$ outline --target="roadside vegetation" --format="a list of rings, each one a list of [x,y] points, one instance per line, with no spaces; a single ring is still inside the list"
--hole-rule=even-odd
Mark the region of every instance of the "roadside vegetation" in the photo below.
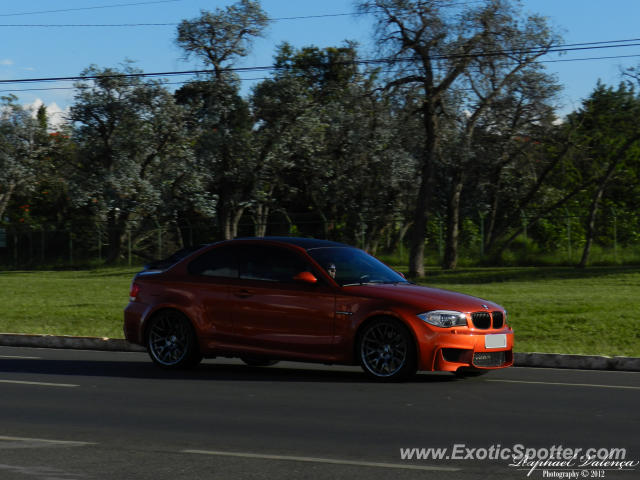
[[[377,56],[365,55],[354,41],[330,47],[278,45],[270,67],[250,90],[243,88],[240,65],[271,22],[258,0],[242,0],[180,22],[173,38],[183,54],[201,68],[200,73],[175,88],[126,62],[118,67],[89,65],[76,82],[67,124],[53,128],[44,106],[34,113],[22,106],[16,95],[0,96],[0,267],[1,332],[121,337],[122,312],[134,270],[115,266],[145,263],[187,246],[240,236],[295,235],[337,240],[363,248],[425,283],[496,300],[508,309],[517,334],[517,351],[531,351],[640,356],[639,272],[624,265],[640,265],[640,67],[623,71],[618,85],[597,84],[578,108],[566,115],[560,103],[562,86],[544,67],[551,53],[570,49],[546,18],[525,12],[518,1],[357,0],[355,11],[375,24]],[[83,270],[53,271],[55,266],[71,268],[83,265]]]
[[[242,84],[253,40],[265,34],[271,21],[258,0],[240,0],[179,22],[173,38],[184,55],[201,71],[177,87],[126,62],[119,66],[87,66],[76,83],[67,125],[53,127],[45,107],[31,113],[14,95],[0,96],[0,265],[18,269],[96,261],[109,265],[145,262],[187,245],[238,236],[297,235],[344,241],[380,255],[404,249],[408,274],[415,278],[423,277],[425,263],[434,257],[447,271],[466,266],[464,257],[481,259],[481,265],[541,265],[554,260],[583,267],[600,263],[599,251],[612,251],[614,263],[625,262],[640,243],[640,69],[622,71],[618,85],[596,84],[588,97],[570,113],[561,106],[562,87],[544,65],[560,51],[572,50],[546,18],[525,11],[519,1],[357,0],[355,13],[375,25],[375,56],[353,42],[324,47],[283,42],[263,64],[253,89]]]
[[[421,284],[458,291],[499,302],[508,310],[510,323],[516,334],[516,351],[640,357],[640,280],[640,269],[623,267],[592,267],[585,270],[570,268],[551,267],[547,268],[474,268],[455,271],[429,270]],[[0,321],[0,332],[90,336],[122,338],[122,312],[127,303],[130,282],[137,269],[111,268],[79,271],[17,271],[0,273],[0,289],[2,293],[3,311]]]
[[[563,353],[616,356],[640,356],[640,299],[637,294],[640,288],[640,269],[627,267],[594,267],[581,271],[568,267],[550,267],[546,268],[494,268],[462,270],[454,272],[434,272],[421,283],[461,292],[498,302],[507,309],[509,323],[515,331],[515,350],[521,352]]]
[[[0,331],[4,333],[18,333],[87,336],[122,338],[123,310],[128,301],[129,288],[133,275],[138,269],[109,268],[105,269],[73,271],[17,271],[0,273],[0,290],[2,297],[2,313],[0,317]]]

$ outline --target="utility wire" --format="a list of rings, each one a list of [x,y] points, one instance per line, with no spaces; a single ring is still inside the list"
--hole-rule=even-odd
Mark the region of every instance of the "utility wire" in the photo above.
[[[148,1],[136,2],[130,3],[112,4],[96,6],[59,9],[27,12],[0,14],[0,17],[22,16],[51,13],[64,13],[68,12],[125,7],[169,3],[181,2],[185,0],[150,0]],[[275,18],[269,19],[273,21],[320,18],[355,15],[364,15],[376,9],[371,9],[366,11],[349,13],[324,14]],[[455,6],[483,3],[479,0],[472,0],[470,1],[446,4],[450,7]]]
[[[63,77],[39,79],[0,80],[0,84],[19,83],[24,83],[31,82],[35,83],[42,82],[67,81],[76,81],[96,79],[104,76],[80,76],[76,77]],[[538,61],[538,63],[559,63],[564,62],[587,61],[610,59],[635,58],[640,58],[640,54],[636,55],[624,55],[612,56],[590,57],[569,59],[547,60]],[[110,77],[135,77],[148,76],[191,75],[205,73],[212,73],[212,70],[191,70],[193,71],[138,74],[126,74],[114,75]],[[41,87],[39,88],[11,89],[6,89],[0,90],[0,93],[16,92],[35,91],[73,90],[77,87]],[[266,80],[271,77],[256,77],[252,78],[240,78],[241,81],[251,81]],[[163,85],[179,85],[188,83],[190,80],[178,82],[164,82]],[[259,67],[265,69],[273,69],[273,67]],[[253,69],[257,67],[248,67],[245,70]]]
[[[153,77],[207,74],[215,72],[211,68],[202,70],[193,70],[158,72],[115,73],[110,75],[82,76],[84,75],[38,78],[6,79],[0,80],[0,84],[17,83],[37,83],[44,82],[93,80],[107,77],[120,78]],[[474,57],[479,58],[487,56],[493,56],[529,53],[553,53],[573,51],[593,50],[605,48],[615,48],[635,46],[640,46],[640,43],[633,43],[633,40],[615,40],[607,43],[619,43],[615,45],[602,45],[608,42],[595,42],[553,47],[547,51],[539,49],[503,51],[496,51],[479,54],[453,55],[446,55],[434,56],[434,60],[440,60],[463,57]],[[351,64],[369,65],[392,64],[411,62],[413,59],[409,57],[401,57],[399,58],[367,59],[344,62]],[[278,69],[273,65],[266,66],[240,67],[226,67],[223,71],[230,72],[271,71]],[[549,62],[577,61],[580,59],[560,59],[556,60],[539,61],[540,63]],[[607,57],[593,57],[589,59],[607,58],[611,59],[620,58],[628,58],[629,56],[620,55]]]
[[[78,27],[89,28],[112,27],[139,27],[162,26],[169,26],[174,27],[180,24],[176,23],[124,23],[122,24],[0,24],[0,28],[20,27],[21,28],[37,27],[46,28],[69,28]]]
[[[162,26],[170,26],[174,27],[180,25],[180,22],[156,23],[140,23],[99,24],[0,24],[0,27],[7,28],[12,27],[31,28],[29,27],[40,28],[66,28],[81,27],[85,28],[102,27],[139,27]],[[311,15],[288,17],[270,18],[269,20],[274,22],[292,20],[299,20],[325,18],[360,15],[364,15],[367,12],[357,12],[353,13],[347,13],[325,14]]]
[[[176,26],[181,23],[144,23],[138,22],[136,23],[106,24],[0,24],[0,27],[135,27],[158,26]],[[364,10],[366,11],[336,13],[328,14],[302,15],[298,16],[269,18],[271,22],[298,20],[353,16],[367,15],[376,9]],[[10,14],[0,14],[0,17],[7,16],[14,16],[46,13],[65,12],[79,10],[86,10],[102,8],[111,8],[124,6],[141,5],[182,1],[184,0],[159,0],[155,1],[128,4],[110,5],[95,7],[90,7],[33,12]],[[452,4],[448,6],[453,6],[466,5],[481,2],[477,1],[471,1]]]
[[[96,6],[61,9],[37,11],[16,13],[8,13],[0,14],[0,17],[22,16],[40,14],[59,13],[77,11],[81,11],[101,9],[116,8],[132,6],[136,6],[158,4],[181,2],[185,0],[153,0],[151,1],[138,2],[119,4],[115,4]]]
[[[0,93],[17,92],[40,91],[57,91],[64,90],[68,91],[72,90],[76,90],[76,87],[42,87],[38,88],[11,89],[0,90]],[[245,81],[252,81],[267,80],[271,77],[253,77],[251,78],[241,78],[238,80]],[[162,82],[162,85],[184,85],[192,81],[190,80],[181,81],[177,82]]]

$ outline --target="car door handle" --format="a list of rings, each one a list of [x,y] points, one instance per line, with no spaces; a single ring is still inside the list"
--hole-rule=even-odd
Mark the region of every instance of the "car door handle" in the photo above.
[[[234,293],[235,296],[241,298],[247,298],[253,295],[251,291],[244,289],[242,289],[235,292]]]

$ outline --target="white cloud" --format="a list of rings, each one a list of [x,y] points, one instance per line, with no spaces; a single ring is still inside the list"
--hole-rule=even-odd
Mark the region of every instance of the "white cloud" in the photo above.
[[[38,110],[44,103],[41,99],[37,98],[33,103],[25,105],[25,108],[29,109],[32,113],[32,116],[35,117]]]
[[[54,102],[53,102],[46,106],[42,100],[38,98],[32,103],[24,106],[31,111],[32,116],[36,116],[39,108],[43,105],[45,105],[50,130],[57,130],[61,125],[65,124],[69,113],[69,107],[62,109]]]
[[[0,66],[11,66],[14,64],[13,60],[9,59],[3,59],[1,60],[0,61]]]

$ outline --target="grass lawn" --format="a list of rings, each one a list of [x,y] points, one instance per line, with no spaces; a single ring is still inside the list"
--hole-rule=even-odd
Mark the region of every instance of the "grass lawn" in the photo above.
[[[122,325],[124,308],[128,302],[129,287],[134,273],[141,269],[102,269],[98,270],[66,271],[32,271],[0,272],[0,333],[25,333],[123,338]]]
[[[420,283],[453,290],[492,300],[504,306],[509,314],[508,321],[515,332],[515,350],[522,352],[562,353],[640,357],[640,268],[594,267],[583,270],[568,268],[525,268],[479,269],[433,274]]]
[[[619,267],[593,267],[582,271],[571,268],[520,268],[474,269],[451,272],[433,271],[419,283],[461,292],[489,299],[503,305],[509,311],[509,322],[516,332],[516,351],[635,356],[640,356],[640,269]],[[137,269],[120,269],[66,271],[0,272],[0,332],[92,336],[122,338],[122,310],[126,306],[131,279]]]

